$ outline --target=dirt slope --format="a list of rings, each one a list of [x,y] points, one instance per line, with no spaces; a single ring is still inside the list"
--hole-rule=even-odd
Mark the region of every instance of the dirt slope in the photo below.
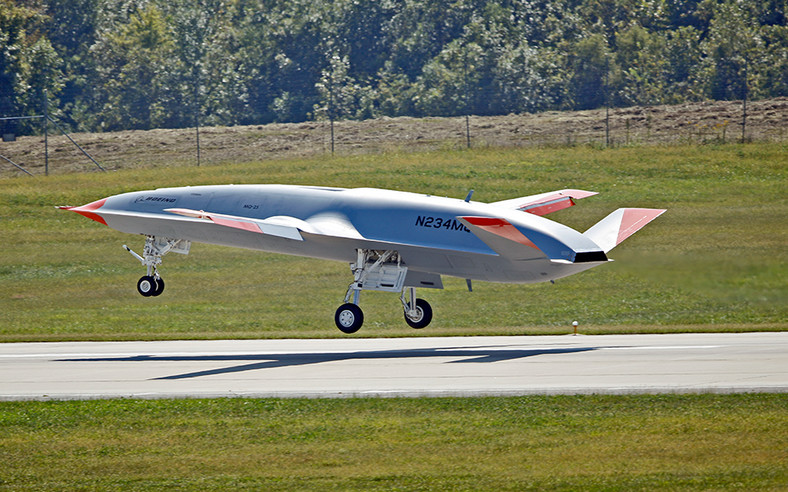
[[[469,120],[471,146],[513,146],[582,144],[605,145],[607,139],[611,145],[699,143],[740,141],[742,137],[742,102],[717,101],[671,106],[635,107],[609,110],[609,132],[606,132],[605,109],[574,112],[550,112],[489,117],[471,116]],[[201,165],[310,156],[331,153],[330,122],[200,128]],[[334,123],[334,151],[340,154],[427,150],[466,147],[466,118],[414,118],[402,117],[360,121],[343,121]],[[71,135],[105,169],[193,164],[197,162],[196,130],[192,128]],[[748,140],[785,141],[788,131],[788,97],[747,103],[746,136]],[[63,136],[51,127],[49,141],[49,173],[66,173],[98,170],[96,166]],[[44,174],[44,137],[20,137],[14,142],[0,142],[0,155],[17,163],[33,174]],[[22,171],[0,158],[0,176],[20,175]]]

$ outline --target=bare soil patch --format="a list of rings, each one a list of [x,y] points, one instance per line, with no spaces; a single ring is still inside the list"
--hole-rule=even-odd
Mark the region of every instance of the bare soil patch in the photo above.
[[[594,145],[693,144],[736,142],[742,140],[742,105],[740,101],[714,101],[671,106],[634,107],[610,109],[608,126],[604,109],[570,112],[549,112],[486,117],[469,116],[471,146],[509,147],[543,145],[590,144]],[[206,165],[315,156],[330,153],[332,149],[330,122],[302,123],[200,128],[200,164]],[[417,118],[402,117],[357,121],[334,122],[334,152],[340,154],[425,151],[459,148],[467,146],[465,117],[439,118]],[[192,128],[72,134],[73,138],[106,169],[197,164],[197,131]],[[748,102],[745,139],[749,141],[784,141],[788,132],[788,97]],[[35,175],[45,174],[45,153],[43,136],[18,137],[15,142],[0,142],[0,155],[14,162]],[[51,129],[49,140],[49,172],[58,174],[99,170],[94,164],[62,135],[55,135]],[[21,171],[0,158],[0,176],[22,175]]]

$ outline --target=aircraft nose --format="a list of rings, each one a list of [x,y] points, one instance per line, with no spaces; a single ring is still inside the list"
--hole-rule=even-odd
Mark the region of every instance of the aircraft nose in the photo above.
[[[64,206],[56,207],[65,210],[70,210],[102,224],[106,226],[107,224],[103,217],[97,213],[95,211],[101,208],[105,203],[107,199],[106,198],[95,201],[88,204],[76,207]]]

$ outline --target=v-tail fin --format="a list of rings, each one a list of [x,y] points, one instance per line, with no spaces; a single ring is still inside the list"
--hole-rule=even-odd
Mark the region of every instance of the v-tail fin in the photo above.
[[[665,209],[660,209],[621,208],[613,212],[586,231],[583,235],[591,240],[595,243],[606,253],[607,253],[630,236],[666,211]]]

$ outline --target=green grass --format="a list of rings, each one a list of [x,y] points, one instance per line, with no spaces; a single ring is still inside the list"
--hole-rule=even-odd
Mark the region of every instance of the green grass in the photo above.
[[[364,293],[361,300],[367,322],[357,336],[384,336],[566,333],[575,319],[584,333],[783,330],[788,328],[788,224],[788,149],[785,144],[720,145],[602,149],[587,147],[488,149],[426,153],[392,153],[260,162],[220,166],[155,168],[0,180],[0,341],[344,336],[333,325],[333,315],[351,279],[347,264],[195,244],[189,256],[167,255],[162,270],[168,288],[162,297],[144,299],[136,293],[135,283],[144,270],[120,245],[141,249],[142,238],[116,232],[78,215],[53,209],[53,205],[79,205],[120,192],[158,187],[222,183],[292,183],[351,187],[371,186],[463,198],[472,187],[475,199],[486,202],[568,187],[593,190],[602,193],[549,217],[583,231],[611,211],[622,206],[668,208],[668,212],[610,253],[616,262],[551,284],[511,285],[474,282],[474,293],[468,293],[463,280],[447,278],[445,291],[420,291],[433,305],[436,316],[431,327],[417,332],[405,327],[396,294]]]
[[[418,154],[387,154],[265,162],[213,167],[175,167],[0,180],[0,341],[343,336],[333,326],[333,313],[351,279],[346,264],[195,244],[189,256],[167,255],[163,268],[168,290],[158,299],[143,299],[133,287],[143,268],[119,246],[141,247],[141,238],[118,233],[72,213],[54,210],[53,205],[86,203],[115,193],[156,187],[222,183],[294,183],[351,187],[370,186],[461,197],[472,187],[479,201],[492,201],[570,186],[602,192],[550,217],[583,231],[618,206],[668,207],[668,212],[611,253],[616,262],[555,283],[523,286],[476,282],[470,294],[461,279],[446,279],[446,291],[420,291],[436,308],[433,325],[418,332],[405,327],[395,294],[363,293],[362,302],[367,321],[357,336],[383,336],[565,333],[576,318],[583,333],[785,330],[788,326],[787,196],[788,150],[783,143],[692,147],[489,149]],[[0,489],[57,490],[162,489],[515,490],[788,490],[788,398],[784,395],[757,395],[557,396],[434,399],[93,401],[79,402],[1,402],[0,412]]]
[[[0,402],[0,488],[34,490],[172,489],[201,490],[249,489],[282,490],[306,489],[363,490],[781,490],[788,488],[788,396],[776,394],[752,395],[572,396],[536,396],[513,398],[364,399],[335,400],[224,399],[220,400],[41,402]]]

